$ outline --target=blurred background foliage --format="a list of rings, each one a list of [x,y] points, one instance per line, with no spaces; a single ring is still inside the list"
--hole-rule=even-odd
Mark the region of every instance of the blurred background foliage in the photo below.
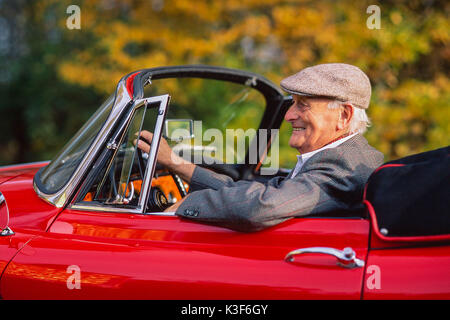
[[[260,73],[277,84],[282,78],[308,66],[320,63],[339,62],[355,64],[367,73],[373,84],[371,105],[368,112],[373,124],[366,135],[370,143],[383,152],[388,160],[448,145],[450,141],[450,82],[449,78],[450,50],[449,2],[445,0],[353,1],[261,0],[194,1],[190,0],[0,0],[0,133],[1,139],[0,164],[4,164],[51,159],[114,89],[118,80],[124,75],[134,70],[165,65],[206,64],[238,68]],[[295,151],[286,145],[289,132],[284,125],[280,141],[280,163],[287,166],[295,162]],[[73,3],[81,7],[81,30],[68,30],[66,8]],[[381,29],[370,29],[365,25],[368,18],[367,7],[374,4],[381,8]],[[210,118],[218,117],[211,108]]]

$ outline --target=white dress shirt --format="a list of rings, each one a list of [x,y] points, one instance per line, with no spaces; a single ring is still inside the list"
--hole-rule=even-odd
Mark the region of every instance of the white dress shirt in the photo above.
[[[294,178],[300,171],[305,162],[315,154],[323,150],[330,148],[334,148],[353,137],[359,133],[355,133],[340,139],[321,148],[301,155],[297,155],[298,161],[296,165],[293,170],[293,175],[292,173],[291,178]]]

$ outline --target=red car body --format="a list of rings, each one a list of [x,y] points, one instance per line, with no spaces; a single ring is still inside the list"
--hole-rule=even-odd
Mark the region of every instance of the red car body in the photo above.
[[[33,183],[37,171],[49,163],[38,163],[0,168],[0,190],[6,200],[9,211],[9,227],[14,231],[13,235],[0,237],[0,296],[5,299],[248,299],[450,299],[450,244],[449,240],[400,242],[384,241],[374,232],[370,217],[305,217],[293,219],[269,229],[253,233],[240,233],[223,228],[190,222],[175,216],[164,216],[111,212],[93,212],[75,209],[68,205],[59,207],[45,201],[36,193]],[[321,253],[296,255],[292,261],[285,258],[288,253],[299,248],[313,248],[318,247],[340,249],[351,247],[364,266],[347,268],[337,263],[336,257]]]

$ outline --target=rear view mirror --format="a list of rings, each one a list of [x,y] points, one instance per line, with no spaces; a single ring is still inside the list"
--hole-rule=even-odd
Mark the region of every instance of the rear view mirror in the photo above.
[[[194,138],[193,120],[189,119],[165,119],[164,133],[164,137],[170,141],[179,142],[185,140]]]
[[[14,234],[14,232],[8,227],[9,221],[9,212],[5,197],[4,197],[2,193],[0,191],[0,236],[9,236]]]

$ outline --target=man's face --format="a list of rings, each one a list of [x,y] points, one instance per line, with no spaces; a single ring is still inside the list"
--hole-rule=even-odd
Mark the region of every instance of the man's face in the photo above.
[[[339,108],[333,109],[328,109],[328,103],[332,100],[319,98],[308,98],[296,95],[293,95],[294,103],[288,110],[284,119],[292,125],[292,134],[288,144],[303,154],[318,149],[322,147],[340,135],[337,128],[339,117]]]

